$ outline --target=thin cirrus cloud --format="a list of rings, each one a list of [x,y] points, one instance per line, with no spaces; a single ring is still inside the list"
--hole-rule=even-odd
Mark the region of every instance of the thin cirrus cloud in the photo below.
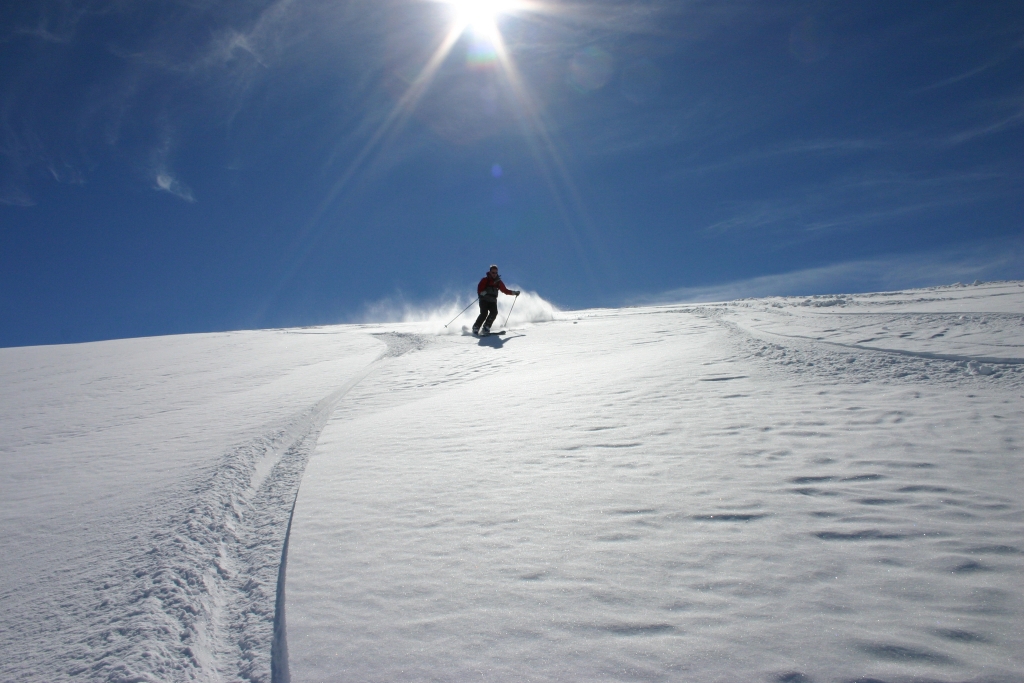
[[[154,189],[167,192],[187,202],[192,203],[196,201],[192,190],[166,170],[161,169],[155,172],[154,185]]]
[[[700,232],[709,235],[772,229],[788,232],[814,232],[871,227],[900,218],[989,199],[998,194],[1002,174],[973,172],[947,174],[931,177],[883,173],[874,173],[840,178],[831,182],[805,186],[783,198],[729,203],[723,209],[728,216],[703,227]]]
[[[947,146],[957,146],[984,137],[997,134],[1024,125],[1024,95],[991,104],[994,108],[997,107],[1003,111],[998,117],[985,123],[950,134],[943,139],[943,143]]]
[[[53,33],[44,23],[40,22],[38,25],[31,27],[19,27],[16,31],[18,34],[31,36],[50,43],[63,44],[69,43],[71,39],[71,35],[67,33]]]
[[[961,118],[975,118],[980,120],[967,125],[959,122],[947,124],[947,130],[937,135],[935,141],[939,147],[952,147],[968,143],[980,138],[1001,133],[1024,124],[1024,94],[1019,90],[1014,94],[994,98],[966,99],[969,109],[962,109]],[[1024,39],[1006,48],[993,58],[975,67],[909,92],[912,97],[956,86],[979,78],[990,73],[1018,56],[1024,48]]]
[[[109,57],[104,70],[91,73],[92,85],[73,97],[51,92],[49,99],[63,99],[60,130],[76,130],[74,141],[41,127],[40,123],[53,117],[42,109],[41,98],[13,79],[0,92],[7,105],[0,115],[6,139],[0,147],[2,166],[0,204],[25,207],[36,205],[32,195],[32,180],[46,174],[59,183],[82,184],[85,180],[84,168],[95,164],[95,156],[114,149],[150,159],[143,163],[152,188],[194,204],[196,191],[167,166],[171,142],[166,129],[173,126],[179,138],[186,138],[195,126],[218,120],[227,125],[244,106],[252,88],[267,70],[268,61],[275,57],[295,18],[287,14],[294,4],[291,0],[278,0],[247,16],[237,11],[217,16],[197,40],[193,24],[203,16],[199,9],[158,17],[143,6],[126,6],[115,2],[91,4],[87,12],[77,3],[42,3],[32,10],[25,6],[6,37],[62,45],[72,60],[86,21],[118,28],[131,25],[132,31],[114,31],[102,48]]]
[[[279,25],[291,0],[279,0],[248,16],[238,11],[214,13],[197,8],[190,11],[160,13],[150,5],[100,1],[91,3],[69,2],[26,3],[15,12],[6,31],[0,30],[0,41],[38,41],[54,47],[37,49],[57,60],[58,68],[67,68],[79,58],[79,50],[88,50],[83,31],[110,30],[102,45],[104,68],[92,70],[74,93],[65,93],[43,81],[29,85],[24,79],[0,79],[0,96],[5,102],[3,121],[7,135],[18,138],[0,147],[0,155],[23,176],[31,176],[38,167],[47,171],[56,157],[68,168],[91,165],[97,148],[133,146],[135,154],[158,154],[163,143],[158,132],[146,139],[146,130],[161,129],[163,120],[185,130],[210,120],[211,113],[226,120],[240,107],[239,102],[267,65],[267,52],[278,42]],[[153,172],[155,186],[183,197],[191,195],[171,174]],[[54,101],[59,102],[60,130],[75,131],[74,141],[42,128],[41,122],[54,119]],[[200,92],[199,107],[182,108],[179,102]],[[81,172],[52,174],[57,182],[79,177]],[[135,131],[130,142],[119,133],[127,127]],[[204,32],[194,29],[202,21]],[[31,141],[30,154],[24,151]]]
[[[872,259],[853,260],[817,267],[733,281],[715,285],[679,288],[656,295],[630,300],[634,304],[725,301],[751,297],[784,296],[893,290],[982,280],[1013,279],[1022,277],[1021,264],[1024,260],[1024,240],[989,240],[966,249],[962,248],[903,255],[890,255]]]
[[[978,66],[928,85],[912,90],[910,94],[914,95],[951,86],[978,76],[996,67],[1014,57],[1024,46],[1024,40],[1021,40],[1000,55]]]
[[[75,38],[81,21],[89,15],[106,12],[109,8],[100,3],[88,8],[81,3],[53,1],[49,2],[45,0],[41,2],[12,4],[12,11],[9,17],[9,35],[29,36],[52,44],[68,44]]]
[[[30,207],[36,205],[36,201],[21,188],[16,186],[0,190],[0,204],[19,207]]]
[[[708,173],[732,171],[745,168],[788,157],[823,157],[827,156],[844,157],[892,149],[899,144],[896,140],[889,140],[880,138],[799,139],[756,147],[745,153],[721,157],[713,161],[700,161],[696,159],[685,159],[666,177],[677,178]]]

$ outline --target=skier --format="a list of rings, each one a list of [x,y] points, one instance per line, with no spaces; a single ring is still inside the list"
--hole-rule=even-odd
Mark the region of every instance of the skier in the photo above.
[[[507,289],[500,278],[497,265],[491,265],[488,274],[478,283],[478,294],[480,309],[480,314],[474,323],[472,328],[473,334],[481,333],[481,325],[483,335],[490,335],[490,329],[497,315],[497,300],[499,290],[507,295],[518,296],[520,291]]]

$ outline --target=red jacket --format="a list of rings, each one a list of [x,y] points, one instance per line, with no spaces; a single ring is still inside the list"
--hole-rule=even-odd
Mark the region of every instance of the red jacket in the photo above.
[[[487,274],[478,284],[478,296],[485,301],[497,301],[498,290],[508,295],[514,295],[514,293],[506,288],[500,278],[493,279]]]

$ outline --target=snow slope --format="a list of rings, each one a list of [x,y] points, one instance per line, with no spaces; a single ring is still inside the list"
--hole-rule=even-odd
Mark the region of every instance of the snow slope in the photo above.
[[[0,486],[0,680],[75,681],[269,680],[270,641],[278,567],[287,520],[305,461],[327,415],[347,388],[380,353],[381,343],[354,328],[343,334],[310,334],[310,330],[248,332],[126,340],[68,346],[0,349],[0,454],[3,464]]]
[[[1024,287],[1011,283],[882,295],[742,301],[728,304],[582,312],[560,322],[514,330],[503,340],[431,337],[346,396],[323,431],[300,491],[291,532],[287,579],[287,632],[293,681],[663,681],[1021,680],[1024,675],[1022,580],[1024,537],[1020,451],[1024,381]]]
[[[1024,677],[1021,583],[1024,560],[1020,451],[1024,381],[1024,283],[1011,282],[862,295],[766,299],[559,314],[532,297],[521,298],[506,337],[483,339],[449,334],[435,321],[201,335],[0,350],[0,680],[207,681],[597,680],[934,681],[1017,681]]]

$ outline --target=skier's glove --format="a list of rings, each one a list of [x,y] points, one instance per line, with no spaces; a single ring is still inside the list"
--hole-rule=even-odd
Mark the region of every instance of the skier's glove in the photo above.
[[[518,290],[517,290],[512,293],[516,296],[519,296],[521,292]]]

